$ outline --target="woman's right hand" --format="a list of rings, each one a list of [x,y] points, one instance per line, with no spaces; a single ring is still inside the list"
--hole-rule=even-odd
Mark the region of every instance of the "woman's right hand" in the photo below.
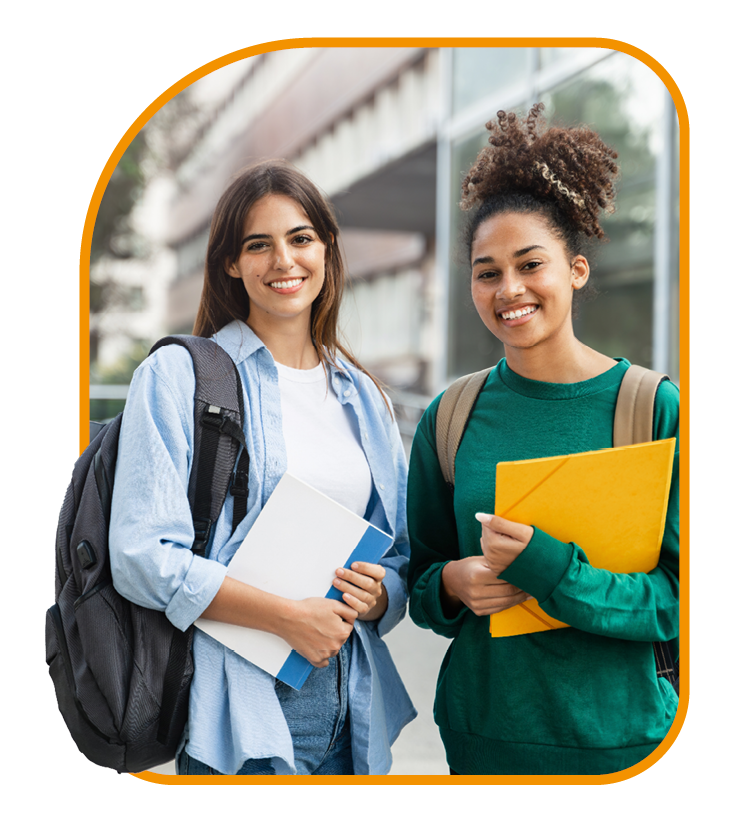
[[[265,631],[279,636],[316,667],[325,667],[348,638],[358,615],[357,611],[341,601],[317,597],[297,600],[277,596],[226,576],[218,592],[209,606],[202,614],[204,618]]]
[[[330,658],[335,656],[352,632],[358,612],[343,602],[332,599],[314,597],[291,602],[291,615],[280,634],[287,643],[316,667],[327,667]]]
[[[523,602],[532,597],[509,583],[499,579],[495,573],[489,569],[485,557],[481,555],[448,562],[442,569],[441,591],[443,606],[447,614],[458,612],[462,602],[476,615],[481,616],[496,613]]]

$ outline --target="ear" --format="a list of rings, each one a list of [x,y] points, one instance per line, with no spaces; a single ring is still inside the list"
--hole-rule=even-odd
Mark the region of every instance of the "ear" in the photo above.
[[[237,268],[235,264],[230,262],[226,262],[224,266],[225,271],[230,277],[237,278],[241,278],[241,275]]]
[[[574,290],[579,290],[584,287],[588,280],[590,273],[590,268],[588,260],[583,255],[578,255],[573,261],[571,265],[571,274],[572,278],[571,285]]]

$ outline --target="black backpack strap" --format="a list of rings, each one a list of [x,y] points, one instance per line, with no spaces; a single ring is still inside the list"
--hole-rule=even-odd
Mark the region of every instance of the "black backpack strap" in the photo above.
[[[241,380],[235,364],[226,352],[211,339],[193,336],[175,335],[163,338],[152,348],[151,353],[166,345],[176,344],[186,348],[192,358],[196,383],[194,399],[194,438],[193,459],[188,490],[195,534],[192,550],[199,555],[204,555],[214,526],[220,514],[227,491],[231,490],[234,500],[234,530],[247,511],[249,456],[243,431],[244,410]]]
[[[234,496],[234,517],[232,533],[247,511],[249,456],[243,431],[244,410],[241,380],[235,364],[224,350],[209,338],[176,335],[163,338],[151,349],[150,354],[166,345],[177,344],[187,349],[192,358],[196,385],[194,397],[194,446],[188,493],[195,534],[192,551],[198,555],[205,555],[213,527],[219,517],[228,488]],[[183,632],[176,630],[171,641],[164,679],[157,741],[167,746],[174,742],[173,734],[178,722],[178,711],[187,710],[187,702],[181,703],[177,696],[189,660],[193,631],[192,627]]]

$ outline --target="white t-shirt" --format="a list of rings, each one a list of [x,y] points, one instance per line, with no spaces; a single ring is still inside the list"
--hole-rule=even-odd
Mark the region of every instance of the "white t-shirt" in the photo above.
[[[295,369],[276,363],[278,371],[284,436],[287,456],[288,472],[307,483],[360,516],[364,516],[371,495],[372,479],[368,463],[361,445],[356,416],[348,406],[340,403],[329,384],[322,364],[310,370]]]

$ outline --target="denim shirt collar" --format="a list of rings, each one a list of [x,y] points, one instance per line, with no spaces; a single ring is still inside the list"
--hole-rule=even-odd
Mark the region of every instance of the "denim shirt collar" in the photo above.
[[[247,324],[239,320],[234,320],[213,335],[213,339],[225,350],[237,365],[256,352],[261,349],[266,349],[263,342]]]
[[[263,342],[251,328],[244,322],[240,320],[234,320],[220,329],[212,338],[227,352],[237,366],[247,358],[261,351],[260,355],[264,357],[268,364],[274,367],[274,358]],[[351,367],[342,358],[336,358],[338,369],[336,378],[331,380],[331,384],[341,402],[345,402],[343,395],[344,390],[343,383],[347,381],[354,386],[355,382]]]

